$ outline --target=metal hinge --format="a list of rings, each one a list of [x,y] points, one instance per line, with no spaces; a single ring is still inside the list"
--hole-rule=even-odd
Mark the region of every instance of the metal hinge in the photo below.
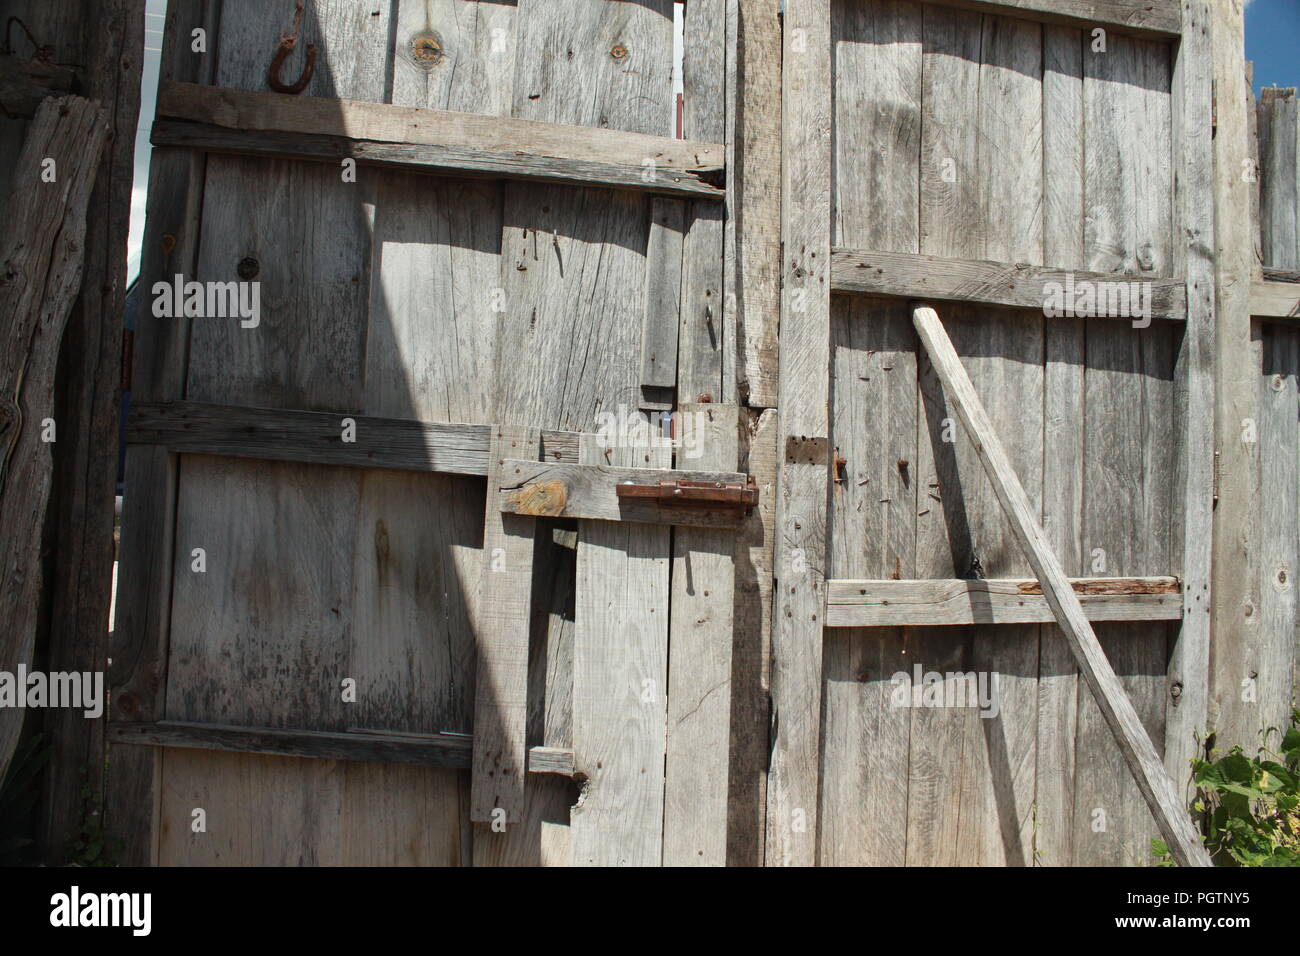
[[[616,493],[619,498],[653,499],[666,504],[695,505],[708,505],[738,510],[743,509],[748,513],[758,503],[758,491],[754,476],[746,476],[746,482],[700,481],[673,479],[661,479],[657,484],[639,484],[629,481],[616,485]]]

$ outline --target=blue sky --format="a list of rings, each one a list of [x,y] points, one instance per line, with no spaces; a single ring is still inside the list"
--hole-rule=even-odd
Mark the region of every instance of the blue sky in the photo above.
[[[1246,59],[1255,61],[1255,90],[1266,86],[1293,87],[1300,86],[1300,0],[1250,0],[1245,17],[1245,35]]]

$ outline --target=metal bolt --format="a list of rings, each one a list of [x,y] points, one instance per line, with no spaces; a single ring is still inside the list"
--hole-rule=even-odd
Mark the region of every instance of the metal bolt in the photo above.
[[[246,257],[241,259],[237,266],[237,273],[242,280],[252,280],[260,273],[260,263],[256,258],[250,257]]]
[[[628,52],[627,48],[622,43],[617,44],[611,49],[610,54],[614,59],[621,59],[627,56]]]

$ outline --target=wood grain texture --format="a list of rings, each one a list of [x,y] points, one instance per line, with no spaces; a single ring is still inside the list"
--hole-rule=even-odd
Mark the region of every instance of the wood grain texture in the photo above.
[[[1025,590],[1031,582],[1008,580],[947,580],[925,581],[880,580],[853,581],[836,579],[827,582],[827,627],[871,627],[987,624],[1049,623],[1056,620],[1041,591]],[[1156,578],[1145,584],[1139,579],[1074,579],[1070,580],[1089,621],[1178,620],[1182,612],[1181,590],[1174,578]]]
[[[671,655],[668,663],[663,862],[665,866],[723,866],[727,861],[730,726],[737,538],[735,529],[679,529],[674,530],[670,606]],[[735,467],[739,450],[739,413],[736,405],[682,404],[678,408],[683,446],[698,449],[699,456],[689,462],[696,467]]]
[[[393,61],[393,103],[424,108],[509,116],[513,97],[516,10],[514,4],[465,0],[398,0],[395,25],[396,45]]]
[[[10,343],[0,370],[0,441],[0,565],[5,583],[0,599],[7,628],[0,649],[0,668],[10,673],[33,664],[42,589],[41,536],[53,478],[52,451],[46,429],[54,414],[55,379],[60,344],[82,281],[88,208],[101,153],[110,131],[99,103],[79,97],[60,97],[42,103],[29,127],[5,203],[8,224],[0,238],[0,262],[4,263],[0,294],[4,341]],[[0,776],[8,767],[22,728],[24,710],[8,708],[0,716]],[[44,175],[52,168],[56,179],[48,182]]]
[[[520,118],[671,136],[673,116],[671,59],[663,54],[671,49],[672,13],[670,0],[522,0],[518,3],[513,114]]]
[[[729,166],[729,223],[734,239],[728,243],[728,252],[735,254],[734,283],[727,291],[726,305],[737,310],[737,396],[752,407],[775,408],[778,396],[778,352],[777,331],[780,309],[781,36],[777,0],[738,0],[734,119],[731,132],[733,153]]]
[[[476,622],[477,666],[474,727],[475,736],[470,816],[473,822],[496,822],[497,810],[503,810],[505,823],[519,823],[525,812],[526,719],[534,521],[522,516],[502,513],[499,488],[490,487],[487,497]],[[500,427],[494,433],[489,461],[503,460],[516,455],[536,456],[540,440],[537,430]]]
[[[1091,28],[1098,25],[1127,32],[1172,37],[1180,32],[1181,22],[1178,0],[987,0],[934,0],[945,5],[1051,23]]]
[[[574,866],[659,866],[662,860],[664,819],[664,777],[669,616],[669,529],[608,521],[580,521],[577,562],[573,695],[573,743],[576,775],[583,777],[582,792],[571,813],[571,853]],[[634,447],[615,448],[616,460],[626,464],[665,465],[669,457],[666,449]],[[605,450],[593,440],[585,440],[580,457],[587,463],[602,461]]]
[[[1300,318],[1300,285],[1288,282],[1257,280],[1250,283],[1249,311],[1252,316],[1266,318],[1279,318],[1296,319]]]
[[[193,402],[134,404],[129,420],[126,440],[134,444],[159,445],[176,452],[208,454],[256,459],[475,475],[488,474],[490,425],[451,424],[274,408],[261,408]],[[355,423],[355,441],[343,441],[345,418]]]
[[[472,760],[472,736],[461,734],[388,734],[370,731],[332,732],[246,727],[178,721],[140,722],[111,723],[108,732],[109,741],[120,744],[250,753],[365,762],[460,768],[470,768]],[[528,751],[528,772],[572,775],[573,753],[563,748],[531,747]]]
[[[655,199],[652,203],[646,261],[646,278],[641,350],[641,386],[659,388],[676,388],[678,375],[678,337],[682,295],[683,252],[686,206],[679,200]]]
[[[1044,323],[1044,442],[1042,519],[1048,541],[1071,577],[1087,573],[1083,535],[1084,436],[1079,424],[1084,420],[1085,320],[1064,318]],[[1044,167],[1043,172],[1043,260],[1048,266],[1079,270],[1085,264],[1085,140],[1076,133],[1083,125],[1083,32],[1074,28],[1045,26],[1043,36]],[[1067,643],[1050,627],[1039,628],[1038,716],[1035,806],[1034,863],[1058,867],[1071,862],[1074,828],[1075,760],[1079,675]]]
[[[826,439],[830,431],[826,398],[830,368],[830,242],[832,167],[831,119],[832,91],[829,0],[792,0],[785,5],[782,110],[782,234],[784,242],[780,356],[780,430],[783,437]],[[819,748],[822,683],[822,602],[827,553],[829,464],[787,460],[782,465],[776,524],[776,603],[774,609],[772,690],[774,722],[769,779],[766,864],[813,866],[817,860]]]
[[[163,712],[170,607],[178,457],[161,448],[127,447],[124,479],[133,491],[124,497],[115,624],[109,647],[110,716],[128,719],[157,719]],[[206,156],[158,148],[151,155],[147,219],[138,280],[148,288],[178,271],[193,273],[197,260]],[[109,832],[122,841],[124,864],[145,865],[157,862],[161,793],[161,754],[144,749],[110,748],[105,811]],[[170,401],[183,398],[185,369],[188,361],[189,319],[156,319],[148,309],[137,316],[133,363],[133,397],[139,401]],[[165,21],[161,70],[163,78],[208,81],[215,66],[215,55],[193,57],[184,38],[201,25],[211,38],[217,36],[219,3],[170,7]]]
[[[933,309],[918,305],[914,311],[914,323],[960,419],[979,447],[981,459],[1012,524],[1017,539],[1029,559],[1103,715],[1110,726],[1176,860],[1183,865],[1211,865],[1207,855],[1176,790],[1129,699],[1110,666],[1057,559],[1047,546],[1042,528],[991,423]]]
[[[1260,189],[1260,226],[1261,248],[1264,265],[1277,269],[1300,270],[1300,131],[1300,108],[1295,89],[1262,89],[1257,109]],[[1224,60],[1236,50],[1235,30],[1224,41],[1233,41],[1224,55]],[[1234,20],[1226,16],[1214,22],[1228,27]],[[1222,28],[1215,34],[1216,42],[1222,37]]]
[[[1171,70],[1169,46],[1158,42],[1118,36],[1110,38],[1105,52],[1094,52],[1089,44],[1083,52],[1084,127],[1089,138],[1113,148],[1085,149],[1085,190],[1087,214],[1086,259],[1089,270],[1158,276],[1174,275],[1172,225],[1173,186],[1171,136]]]
[[[1177,158],[1175,230],[1180,239],[1174,246],[1176,269],[1188,279],[1188,323],[1176,353],[1174,368],[1176,433],[1180,437],[1175,468],[1171,571],[1183,578],[1185,591],[1184,621],[1166,656],[1166,765],[1186,802],[1192,799],[1188,769],[1192,758],[1198,755],[1211,712],[1211,643],[1213,594],[1212,557],[1203,544],[1214,537],[1214,461],[1208,450],[1215,440],[1215,358],[1219,321],[1216,316],[1218,284],[1206,210],[1214,204],[1215,144],[1220,140],[1213,127],[1216,92],[1211,43],[1217,30],[1210,20],[1221,7],[1201,0],[1183,0],[1184,36],[1179,48],[1173,84],[1173,152]],[[1240,90],[1235,80],[1222,86],[1223,103],[1228,106],[1233,88]],[[1253,240],[1246,247],[1247,262],[1253,264]],[[1216,234],[1222,219],[1216,207]],[[1237,78],[1242,74],[1240,59],[1235,67]],[[1244,214],[1249,221],[1249,201]]]
[[[563,517],[698,527],[734,528],[745,518],[743,509],[711,507],[705,503],[687,504],[660,503],[654,499],[617,497],[617,486],[630,483],[657,486],[660,481],[685,481],[744,485],[746,476],[741,473],[616,467],[604,464],[580,465],[507,459],[500,466],[495,479],[501,494],[500,508],[508,513],[541,517]],[[602,445],[601,454],[592,456],[597,462],[628,458]],[[657,443],[653,460],[661,460],[668,447]],[[583,435],[581,441],[601,442],[601,436]]]
[[[916,461],[917,425],[916,339],[903,305],[876,299],[833,299],[831,400],[833,445],[843,464],[835,473],[832,500],[830,576],[915,577],[918,484],[896,464],[900,460]],[[903,865],[907,858],[910,712],[890,704],[890,675],[911,670],[907,630],[827,630],[824,645],[825,698],[822,735],[820,859],[823,865]],[[915,223],[915,215],[892,206],[888,215]],[[853,190],[852,181],[840,178],[839,191]]]
[[[833,250],[832,281],[834,291],[893,296],[923,295],[930,299],[985,303],[1044,311],[1055,296],[1065,294],[1065,303],[1077,301],[1064,289],[1083,289],[1082,283],[1123,283],[1128,288],[1132,283],[1131,277],[1121,274],[1032,266],[1021,263],[838,249]],[[1181,323],[1186,318],[1186,287],[1182,279],[1150,279],[1149,297],[1152,317]],[[1106,316],[1104,304],[1097,315],[1131,322],[1129,315]],[[1028,252],[1036,248],[1031,246],[1020,251]],[[1104,291],[1099,303],[1107,300]]]
[[[14,55],[0,55],[0,110],[6,118],[32,118],[45,98],[67,95],[72,92],[75,79],[74,71],[68,67],[33,59],[27,60]]]

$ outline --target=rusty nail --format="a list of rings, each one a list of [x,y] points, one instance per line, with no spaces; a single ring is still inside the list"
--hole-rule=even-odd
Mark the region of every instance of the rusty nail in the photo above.
[[[245,257],[237,264],[237,272],[240,278],[244,280],[251,280],[257,276],[260,270],[260,264],[256,258],[252,257]]]
[[[622,43],[617,44],[611,49],[610,54],[614,59],[621,59],[627,56],[628,52],[627,48]]]

